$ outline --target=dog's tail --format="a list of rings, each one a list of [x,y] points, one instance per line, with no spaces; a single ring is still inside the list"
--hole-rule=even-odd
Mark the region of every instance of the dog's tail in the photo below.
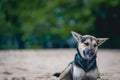
[[[53,76],[58,77],[62,74],[60,73],[54,73]]]

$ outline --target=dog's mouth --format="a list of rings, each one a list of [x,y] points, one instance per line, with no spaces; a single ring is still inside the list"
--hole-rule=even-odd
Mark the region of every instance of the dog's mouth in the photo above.
[[[83,52],[85,57],[85,59],[90,60],[95,56],[95,53]]]
[[[85,55],[86,59],[91,60],[93,57],[93,55],[86,55],[86,57]]]

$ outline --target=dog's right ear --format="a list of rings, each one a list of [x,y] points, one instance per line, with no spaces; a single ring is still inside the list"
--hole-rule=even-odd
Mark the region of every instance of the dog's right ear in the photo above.
[[[78,41],[80,41],[82,37],[83,36],[73,31],[71,31],[72,34],[74,38]]]
[[[110,38],[97,38],[98,46],[99,46],[105,42],[105,41],[109,39]]]

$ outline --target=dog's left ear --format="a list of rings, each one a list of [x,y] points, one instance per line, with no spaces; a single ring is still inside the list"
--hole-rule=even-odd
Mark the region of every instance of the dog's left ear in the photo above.
[[[109,39],[110,38],[97,38],[98,46],[99,46],[105,42],[105,41]]]

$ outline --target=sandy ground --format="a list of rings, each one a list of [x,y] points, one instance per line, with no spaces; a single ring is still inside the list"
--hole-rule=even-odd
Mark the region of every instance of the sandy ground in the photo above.
[[[72,61],[76,52],[76,50],[74,49],[54,49],[50,50],[17,50],[13,51],[13,50],[4,51],[0,51],[0,80],[55,80],[50,78],[54,78],[51,75],[56,72],[61,72],[67,65],[70,61]],[[120,50],[112,50],[106,49],[108,50],[99,50],[98,53],[97,58],[99,70],[100,70],[102,78],[105,80],[120,80]]]

